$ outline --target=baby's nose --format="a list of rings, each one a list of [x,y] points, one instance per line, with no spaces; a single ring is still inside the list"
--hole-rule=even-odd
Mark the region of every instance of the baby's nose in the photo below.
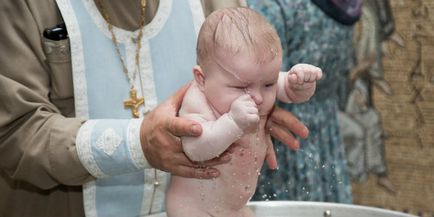
[[[250,93],[249,93],[252,98],[257,105],[261,105],[263,102],[263,97],[261,93],[259,92],[261,91],[250,91]]]

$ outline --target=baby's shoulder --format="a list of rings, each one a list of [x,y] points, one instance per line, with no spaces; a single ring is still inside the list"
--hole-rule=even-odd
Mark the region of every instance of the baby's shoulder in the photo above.
[[[188,89],[183,99],[182,105],[181,108],[179,112],[180,116],[188,116],[192,114],[196,114],[206,116],[212,115],[213,114],[212,110],[208,104],[206,98],[204,94],[199,88],[195,81],[193,81],[191,85]]]

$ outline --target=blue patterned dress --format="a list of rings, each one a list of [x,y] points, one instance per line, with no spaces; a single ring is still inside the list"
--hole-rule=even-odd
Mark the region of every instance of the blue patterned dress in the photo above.
[[[318,82],[316,92],[309,102],[301,104],[280,104],[280,106],[291,112],[307,125],[310,131],[309,137],[301,142],[301,147],[299,151],[291,151],[285,145],[275,140],[275,148],[278,160],[279,170],[275,171],[269,170],[266,165],[262,170],[254,200],[289,200],[322,201],[346,203],[352,203],[351,186],[348,175],[343,143],[340,137],[337,119],[338,103],[339,99],[338,94],[341,84],[344,84],[347,73],[352,64],[352,27],[340,24],[328,16],[309,0],[248,0],[248,5],[265,16],[275,26],[282,41],[283,51],[283,61],[282,70],[286,71],[297,63],[309,63],[320,67],[323,71],[323,79]]]

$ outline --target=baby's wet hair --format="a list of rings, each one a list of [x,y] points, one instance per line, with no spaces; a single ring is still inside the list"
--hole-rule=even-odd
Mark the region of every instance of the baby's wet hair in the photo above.
[[[235,56],[241,52],[249,52],[258,63],[262,63],[273,60],[276,57],[280,58],[281,50],[280,40],[278,34],[269,22],[261,15],[257,12],[251,9],[243,7],[226,8],[215,11],[209,15],[201,27],[198,38],[197,51],[197,61],[199,66],[211,58],[216,58],[229,55]]]

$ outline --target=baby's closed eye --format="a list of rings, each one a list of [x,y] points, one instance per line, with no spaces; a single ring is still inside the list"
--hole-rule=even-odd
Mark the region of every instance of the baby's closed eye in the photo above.
[[[271,83],[269,83],[265,84],[265,87],[270,88],[268,87],[272,87],[277,83],[275,82]]]
[[[247,89],[247,86],[243,86],[235,85],[234,86],[230,86],[228,87],[234,89],[239,90],[243,90]]]

